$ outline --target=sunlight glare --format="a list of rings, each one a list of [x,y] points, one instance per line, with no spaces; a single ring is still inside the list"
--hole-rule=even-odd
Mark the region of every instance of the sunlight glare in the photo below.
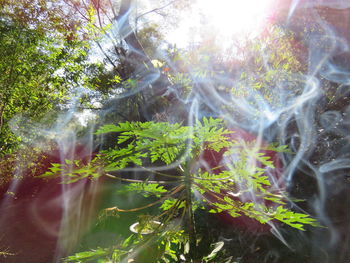
[[[233,36],[237,34],[247,34],[254,33],[262,27],[268,15],[272,2],[271,0],[215,0],[217,1],[209,0],[199,0],[197,4],[200,11],[208,24],[217,30],[218,30],[220,35],[229,36]]]
[[[224,44],[232,39],[238,39],[254,37],[259,34],[271,15],[273,8],[272,4],[276,0],[197,0],[189,13],[184,12],[182,22],[180,23],[175,31],[168,35],[168,39],[172,42],[180,46],[185,46],[190,43],[196,41],[200,35],[213,34],[218,37],[220,37],[220,41],[223,46]]]

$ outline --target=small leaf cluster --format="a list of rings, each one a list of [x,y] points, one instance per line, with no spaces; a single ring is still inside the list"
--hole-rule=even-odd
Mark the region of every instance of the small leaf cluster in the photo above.
[[[231,143],[227,136],[232,131],[226,130],[222,127],[222,120],[210,118],[204,118],[202,123],[198,121],[195,126],[184,126],[178,123],[171,124],[166,122],[126,122],[115,125],[105,125],[98,130],[95,134],[102,134],[110,132],[114,132],[118,133],[117,144],[128,143],[126,147],[117,147],[113,149],[109,149],[101,152],[101,156],[108,163],[105,169],[108,171],[119,170],[124,168],[131,164],[135,164],[141,167],[147,157],[152,164],[159,160],[166,165],[169,165],[176,161],[180,163],[185,162],[188,157],[193,158],[195,154],[199,154],[196,151],[206,148],[210,148],[218,151],[224,147],[229,147]]]
[[[72,160],[66,159],[64,163],[52,163],[48,170],[43,174],[37,177],[46,178],[51,178],[60,177],[63,184],[68,184],[73,183],[85,178],[90,179],[96,179],[101,176],[101,169],[100,169],[96,159],[91,162],[84,163],[83,161],[78,159],[76,160]]]
[[[123,190],[127,192],[142,193],[144,197],[156,196],[156,197],[160,198],[164,193],[168,192],[164,187],[157,184],[150,184],[146,182],[144,183],[131,183],[125,186]]]

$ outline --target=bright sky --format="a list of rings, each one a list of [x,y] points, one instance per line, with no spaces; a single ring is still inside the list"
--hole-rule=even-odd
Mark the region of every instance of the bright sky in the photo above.
[[[223,42],[233,38],[239,38],[243,36],[252,36],[257,35],[272,12],[274,0],[197,0],[197,1],[191,11],[184,11],[181,22],[176,30],[168,36],[169,41],[176,44],[181,47],[186,46],[189,42],[198,40],[200,33],[213,32],[218,35],[223,39]]]

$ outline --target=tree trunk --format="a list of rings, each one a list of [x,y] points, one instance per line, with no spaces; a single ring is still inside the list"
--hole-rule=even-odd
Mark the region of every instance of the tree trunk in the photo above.
[[[129,18],[133,7],[133,0],[122,0],[118,15],[115,19],[117,20],[119,28],[119,32],[121,36],[124,40],[128,47],[128,53],[127,57],[129,61],[134,65],[136,70],[138,65],[145,66],[143,65],[152,66],[151,61],[145,52],[141,44],[138,40],[135,32],[132,28],[130,24]]]

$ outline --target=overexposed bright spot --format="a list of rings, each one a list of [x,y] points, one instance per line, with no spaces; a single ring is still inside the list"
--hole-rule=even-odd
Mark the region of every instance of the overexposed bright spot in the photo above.
[[[203,36],[211,34],[218,36],[223,40],[223,42],[233,38],[240,38],[253,36],[258,34],[266,24],[271,13],[272,13],[274,0],[197,0],[190,12],[184,12],[182,20],[175,31],[169,35],[169,40],[181,46],[186,45],[191,42],[195,42],[199,38],[203,38]]]
[[[89,123],[89,122],[94,120],[95,118],[96,120],[97,115],[90,110],[83,110],[85,111],[75,113],[75,116],[78,122],[81,126],[86,127]]]
[[[270,6],[272,2],[271,0],[198,0],[198,6],[200,10],[204,15],[204,19],[208,19],[208,23],[211,25],[222,34],[229,35],[254,31],[260,28],[264,23],[269,13]]]

